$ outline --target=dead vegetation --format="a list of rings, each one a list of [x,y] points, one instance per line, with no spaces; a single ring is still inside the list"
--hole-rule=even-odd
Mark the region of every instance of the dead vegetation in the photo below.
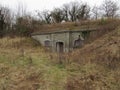
[[[96,28],[100,30],[108,30],[112,29],[112,30],[116,28],[116,26],[118,26],[120,22],[120,20],[118,19],[102,19],[98,20],[94,20],[96,21],[92,20],[88,20],[79,22],[66,22],[59,24],[61,23],[49,24],[43,25],[36,27],[38,28],[34,30],[35,34],[37,32],[50,32],[54,31],[67,30],[78,30],[83,29]]]
[[[20,89],[25,90],[29,90],[27,89],[32,90],[36,90],[45,84],[45,82],[43,76],[42,71],[33,67],[21,69],[16,67],[17,68],[10,67],[12,66],[7,66],[3,64],[1,64],[0,67],[1,74],[0,77],[1,78],[0,82],[1,80],[0,87],[1,85],[0,89],[3,90],[22,90]]]
[[[22,38],[18,37],[14,38],[7,37],[5,38],[0,39],[0,90],[54,90],[52,89],[56,90],[56,88],[60,88],[57,90],[63,90],[66,76],[66,74],[65,70],[60,68],[56,65],[52,66],[52,65],[49,60],[49,56],[47,52],[45,52],[44,48],[38,45],[38,42],[31,40],[33,39],[27,38]],[[56,85],[56,82],[58,82],[58,85]]]
[[[120,34],[120,29],[116,29],[116,30],[109,33],[100,38],[92,43],[87,45],[81,49],[71,53],[70,57],[70,63],[67,68],[71,75],[68,77],[67,86],[67,90],[118,90],[120,89],[119,85],[120,81],[120,45],[120,38],[119,40]]]

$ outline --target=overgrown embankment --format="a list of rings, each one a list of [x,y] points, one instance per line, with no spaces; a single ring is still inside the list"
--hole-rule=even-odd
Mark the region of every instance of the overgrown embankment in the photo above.
[[[78,50],[77,50],[70,54],[69,60],[70,63],[67,68],[68,72],[70,73],[68,78],[67,85],[67,90],[119,90],[120,88],[120,52],[120,29],[117,29],[113,31],[108,33],[102,37],[90,44],[89,44],[82,48]]]

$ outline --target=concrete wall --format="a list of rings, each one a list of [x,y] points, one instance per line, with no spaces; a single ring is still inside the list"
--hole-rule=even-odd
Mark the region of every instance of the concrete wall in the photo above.
[[[40,42],[40,44],[44,46],[45,45],[44,41],[47,40],[51,40],[52,36],[51,38],[51,34],[47,34],[49,35],[36,35],[32,36],[32,38]]]
[[[64,52],[69,52],[69,33],[67,32],[65,33],[57,33],[42,35],[33,35],[32,38],[38,41],[44,46],[45,46],[45,42],[46,40],[50,40],[51,42],[52,51],[54,51],[55,53],[56,49],[56,43],[59,42],[63,42],[64,44]]]
[[[55,50],[57,41],[58,42],[63,42],[64,44],[64,52],[68,52],[69,50],[69,33],[68,32],[64,33],[58,33],[52,34],[53,47],[52,45],[53,49],[54,52]]]
[[[56,43],[59,42],[63,42],[64,45],[63,46],[64,50],[62,51],[67,52],[72,51],[74,47],[74,41],[78,39],[80,34],[80,39],[84,41],[86,39],[90,37],[85,38],[83,34],[84,33],[80,31],[78,32],[67,32],[55,33],[51,33],[38,35],[34,35],[31,37],[38,41],[44,46],[45,46],[45,41],[48,40],[52,43],[50,43],[51,45],[51,47],[52,51],[56,52]],[[91,35],[87,35],[89,36],[95,34],[93,33],[89,34]]]

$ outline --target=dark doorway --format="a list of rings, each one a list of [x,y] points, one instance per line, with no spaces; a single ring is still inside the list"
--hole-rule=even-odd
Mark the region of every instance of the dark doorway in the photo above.
[[[63,53],[64,49],[64,43],[62,42],[56,42],[56,51],[59,53]]]

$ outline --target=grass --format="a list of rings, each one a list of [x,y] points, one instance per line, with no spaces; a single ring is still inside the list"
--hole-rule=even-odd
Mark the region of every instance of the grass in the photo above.
[[[49,56],[44,50],[41,46],[35,46],[33,41],[29,38],[13,38],[15,39],[9,38],[2,38],[4,39],[0,39],[0,73],[1,71],[0,78],[0,90],[22,90],[28,90],[28,89],[32,90],[36,90],[40,89],[45,90],[64,90],[64,87],[66,79],[67,74],[66,73],[66,69],[62,68],[60,68],[56,65],[53,65],[50,63]],[[17,82],[17,86],[16,84]]]
[[[110,69],[106,67],[96,64],[90,63],[92,64],[87,64],[82,66],[82,64],[78,69],[78,67],[72,71],[68,77],[67,84],[67,90],[100,90],[98,89],[105,90],[119,90],[120,88],[119,84],[120,82],[120,76],[119,78],[120,72],[119,72],[120,68],[120,67],[118,67],[119,69],[113,70]],[[71,65],[70,67],[72,68]]]
[[[67,68],[68,71],[70,71],[69,75],[70,74],[71,74],[68,79],[67,86],[67,90],[119,90],[120,88],[120,52],[119,45],[120,47],[119,41],[120,43],[120,39],[118,39],[120,35],[120,33],[119,35],[120,29],[117,29],[113,31],[108,33],[102,37],[96,40],[92,43],[87,45],[80,49],[75,51],[76,52],[71,53],[70,57],[68,58],[71,58],[71,63]]]
[[[102,19],[98,20],[89,20],[77,22],[68,22],[62,23],[48,24],[42,25],[35,27],[38,29],[34,30],[35,34],[37,32],[50,32],[54,31],[67,30],[74,30],[87,29],[96,28],[101,30],[102,28],[102,30],[105,29],[112,29],[117,26],[119,25],[120,21],[119,19]]]

